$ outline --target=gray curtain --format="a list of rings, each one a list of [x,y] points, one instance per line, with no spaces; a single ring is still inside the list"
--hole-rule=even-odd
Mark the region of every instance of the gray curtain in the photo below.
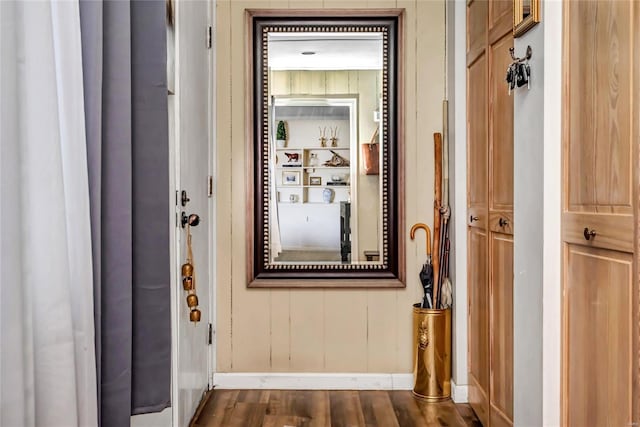
[[[160,411],[170,405],[171,355],[170,316],[169,193],[165,1],[80,0],[87,143],[90,189],[94,274],[94,291],[99,418],[102,427],[130,426],[130,415]]]

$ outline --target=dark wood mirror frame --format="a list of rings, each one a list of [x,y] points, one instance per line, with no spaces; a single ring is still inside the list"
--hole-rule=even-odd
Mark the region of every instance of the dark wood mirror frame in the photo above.
[[[402,68],[403,23],[404,9],[347,9],[299,10],[254,9],[245,11],[247,42],[246,67],[246,117],[248,186],[247,191],[247,287],[266,288],[404,288],[405,249],[404,234],[404,202],[400,194],[404,186]],[[268,137],[267,110],[268,106],[267,69],[267,35],[269,31],[313,32],[374,31],[373,27],[383,33],[383,128],[383,153],[385,160],[381,170],[382,194],[382,232],[383,248],[379,264],[269,264],[268,217]]]

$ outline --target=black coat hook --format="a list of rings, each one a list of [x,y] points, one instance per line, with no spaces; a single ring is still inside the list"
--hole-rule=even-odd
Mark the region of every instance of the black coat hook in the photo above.
[[[528,61],[532,56],[532,49],[530,45],[528,45],[526,51],[526,56],[522,58],[519,58],[515,57],[514,53],[515,49],[513,47],[509,49],[510,54],[513,61],[519,63],[526,61]]]

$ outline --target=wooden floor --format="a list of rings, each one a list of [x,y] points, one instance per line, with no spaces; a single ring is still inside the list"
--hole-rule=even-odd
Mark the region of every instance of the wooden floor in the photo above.
[[[210,393],[206,402],[200,409],[192,423],[192,427],[382,427],[418,427],[422,426],[481,427],[480,423],[468,405],[456,405],[450,400],[439,403],[427,403],[415,400],[410,391],[307,391],[273,390],[215,390]]]

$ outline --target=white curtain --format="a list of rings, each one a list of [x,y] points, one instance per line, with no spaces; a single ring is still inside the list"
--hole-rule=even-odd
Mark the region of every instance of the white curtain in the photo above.
[[[0,256],[0,426],[97,426],[92,274],[88,185],[83,100],[79,12],[77,1],[31,2],[0,1],[0,233],[1,237]]]

